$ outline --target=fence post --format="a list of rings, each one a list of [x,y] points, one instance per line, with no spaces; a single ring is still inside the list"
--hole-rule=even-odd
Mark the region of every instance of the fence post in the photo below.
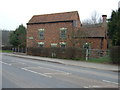
[[[19,46],[18,48],[18,53],[19,51]]]
[[[25,48],[25,52],[27,55],[28,51],[27,47],[25,47]]]
[[[21,52],[23,53],[23,46]]]
[[[12,48],[12,54],[14,52],[14,48]]]
[[[16,51],[16,46],[15,48],[15,53]]]
[[[86,62],[88,59],[88,48],[86,48]]]

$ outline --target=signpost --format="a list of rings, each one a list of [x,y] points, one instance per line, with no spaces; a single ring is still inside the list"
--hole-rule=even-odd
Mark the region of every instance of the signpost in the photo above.
[[[89,57],[89,43],[85,43],[84,47],[86,51],[86,58],[85,56],[86,60],[87,61]]]

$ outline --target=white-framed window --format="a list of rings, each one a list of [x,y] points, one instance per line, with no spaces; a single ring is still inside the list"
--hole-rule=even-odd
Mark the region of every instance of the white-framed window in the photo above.
[[[32,37],[28,37],[28,39],[35,39]]]
[[[76,27],[77,27],[77,20],[73,20],[73,26]]]
[[[44,42],[38,42],[38,47],[44,47]]]
[[[60,28],[60,38],[67,38],[67,28]]]
[[[39,37],[41,41],[42,40],[44,39],[44,30],[46,29],[38,29],[39,33]]]
[[[83,48],[86,49],[90,49],[91,44],[88,42],[87,42],[83,44]]]
[[[57,47],[57,43],[51,43],[51,47]]]
[[[60,42],[60,46],[61,48],[65,48],[66,46],[66,42]]]

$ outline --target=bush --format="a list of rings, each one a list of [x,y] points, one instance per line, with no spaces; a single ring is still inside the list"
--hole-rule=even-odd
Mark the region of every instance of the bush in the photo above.
[[[110,57],[113,64],[120,64],[120,46],[113,46],[110,50]]]
[[[82,50],[83,49],[75,48],[42,48],[38,47],[36,48],[30,47],[28,48],[27,49],[27,54],[30,55],[38,56],[49,57],[65,58],[69,59],[80,58],[84,56],[84,54]]]
[[[48,48],[44,47],[45,48],[35,47],[31,47],[27,48],[27,54],[30,55],[36,56],[49,57],[59,58],[66,59],[82,59],[80,58],[85,59],[86,55],[86,50],[81,48],[76,48],[68,47],[70,48],[66,47],[68,48],[62,48],[58,47],[50,48],[52,47]],[[96,58],[100,57],[102,57],[100,56],[102,55],[97,52],[101,50],[91,50],[89,56],[90,58],[94,57],[98,57]]]
[[[12,46],[4,46],[6,47],[2,47],[2,50],[12,50]]]

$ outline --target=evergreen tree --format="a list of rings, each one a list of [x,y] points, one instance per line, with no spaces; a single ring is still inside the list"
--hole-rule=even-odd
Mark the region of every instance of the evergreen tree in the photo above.
[[[115,46],[120,46],[120,8],[116,11],[112,11],[111,18],[107,21],[109,21],[108,24],[108,35],[109,37],[112,41],[112,45]]]
[[[11,33],[10,36],[10,43],[15,47],[26,47],[26,29],[23,25],[19,25],[18,29],[17,27],[16,30]]]

